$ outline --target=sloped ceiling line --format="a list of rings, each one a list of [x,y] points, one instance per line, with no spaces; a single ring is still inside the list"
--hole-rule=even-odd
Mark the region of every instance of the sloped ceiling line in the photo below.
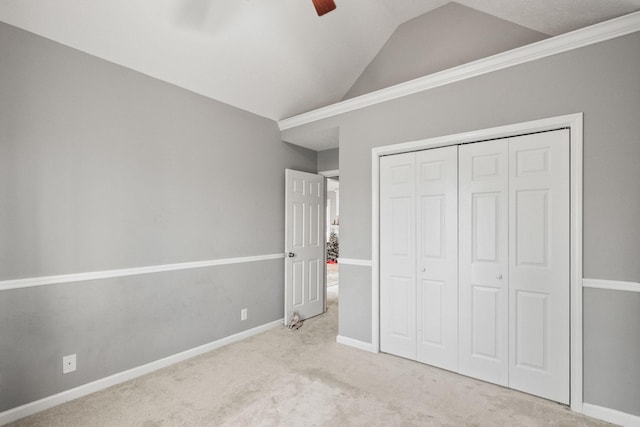
[[[279,121],[278,124],[281,131],[287,131],[325,119],[380,103],[395,99],[480,75],[528,62],[640,31],[640,11],[569,33],[488,57],[477,61],[380,90]],[[289,135],[285,134],[284,139],[289,142],[316,150],[313,139],[308,136]],[[325,140],[322,149],[336,148],[337,144],[332,147],[327,145]],[[315,133],[321,133],[322,129],[316,129]]]
[[[84,52],[267,118],[278,120],[339,102],[400,24],[447,4],[447,0],[337,0],[337,9],[319,18],[310,0],[114,0],[95,2],[80,0],[0,0],[0,21],[34,33]],[[639,10],[640,0],[457,0],[461,4],[538,31],[553,35]]]

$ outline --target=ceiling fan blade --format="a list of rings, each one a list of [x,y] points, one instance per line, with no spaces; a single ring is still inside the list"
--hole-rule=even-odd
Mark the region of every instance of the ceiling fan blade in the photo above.
[[[337,8],[334,1],[332,0],[312,0],[318,15],[319,16],[321,16]]]

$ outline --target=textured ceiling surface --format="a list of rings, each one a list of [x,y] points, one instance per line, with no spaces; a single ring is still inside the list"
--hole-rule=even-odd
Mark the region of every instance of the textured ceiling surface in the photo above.
[[[336,0],[337,9],[321,17],[317,16],[311,0],[107,0],[97,1],[75,0],[0,0],[0,21],[19,27],[63,44],[217,100],[271,119],[278,120],[339,101],[345,94],[401,23],[448,3],[444,0]],[[459,3],[549,35],[559,34],[639,10],[640,0],[460,0]]]

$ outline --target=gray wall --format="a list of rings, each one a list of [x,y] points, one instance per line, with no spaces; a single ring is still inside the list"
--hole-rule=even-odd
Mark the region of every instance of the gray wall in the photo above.
[[[350,98],[430,74],[547,38],[547,35],[462,5],[452,2],[439,8],[410,20],[399,26],[380,51],[347,93],[343,99]]]
[[[371,328],[365,328],[362,326],[367,324],[371,325],[371,315],[372,311],[371,300],[371,268],[346,264],[340,264],[339,271],[340,290],[339,317],[339,335],[344,337],[353,338],[365,342],[371,342]],[[340,244],[342,246],[342,236],[346,233],[348,233],[347,228],[341,225]],[[343,255],[341,246],[340,251],[340,257],[346,258],[348,255]],[[353,304],[352,302],[358,300],[362,300],[360,304]]]
[[[640,226],[640,193],[637,186],[640,181],[640,122],[638,115],[640,104],[640,32],[477,77],[285,131],[282,138],[294,141],[297,135],[324,127],[340,126],[341,198],[341,257],[371,259],[371,148],[380,146],[584,111],[584,277],[589,278],[640,282]],[[585,346],[585,397],[587,402],[640,415],[640,373],[627,360],[640,360],[640,345],[636,339],[628,339],[628,332],[639,334],[640,326],[636,321],[640,306],[639,298],[629,298],[626,304],[598,304],[597,298],[584,306],[585,328],[584,332]],[[371,342],[371,294],[370,273],[353,267],[341,281],[340,313],[357,313],[357,318],[340,319],[340,333],[351,338]],[[629,329],[614,329],[610,323],[607,328],[593,329],[594,320],[602,317],[615,318],[636,323]],[[593,354],[593,347],[614,343],[608,354]],[[620,360],[613,354],[630,354],[630,359]],[[611,334],[608,340],[600,341],[605,333]],[[601,376],[600,368],[611,375]],[[627,381],[620,383],[617,379],[625,377]]]
[[[284,168],[316,172],[316,153],[282,142],[276,123],[203,97],[0,23],[0,270],[0,280],[276,253],[284,251]],[[0,411],[20,405],[280,318],[283,305],[283,262],[278,260],[0,292]],[[78,371],[61,376],[61,356],[77,352]],[[247,306],[250,319],[240,323],[239,310]]]
[[[584,336],[584,370],[590,374],[584,377],[585,402],[597,402],[601,406],[615,409],[640,416],[640,387],[639,383],[640,373],[640,355],[637,350],[640,346],[640,293],[586,288],[584,292],[584,307],[587,314],[584,319],[584,329],[589,332]]]
[[[317,171],[324,171],[339,170],[339,151],[338,147],[333,149],[325,150],[317,152]]]

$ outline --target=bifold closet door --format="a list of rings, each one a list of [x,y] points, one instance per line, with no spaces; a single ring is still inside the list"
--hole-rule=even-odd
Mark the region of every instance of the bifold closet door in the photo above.
[[[569,130],[563,130],[527,135],[509,139],[509,162],[510,166],[509,189],[509,283],[510,330],[509,335],[509,387],[567,404],[569,404],[570,372],[570,221]]]
[[[381,281],[380,294],[381,351],[416,360],[446,369],[457,370],[457,187],[457,147],[453,146],[384,157],[380,160],[380,275]]]
[[[508,219],[508,141],[504,139],[459,146],[459,230],[460,234],[459,305],[460,314],[459,373],[505,386],[508,386],[508,367],[509,345],[508,322],[509,318]]]
[[[457,372],[458,336],[458,240],[457,234],[458,196],[457,146],[440,148],[416,152],[416,174],[417,268],[417,361]]]
[[[416,255],[415,152],[383,157],[380,160],[380,331],[380,345],[381,351],[412,359],[416,359]]]
[[[569,130],[559,130],[461,146],[459,151],[460,187],[460,267],[459,272],[460,318],[459,369],[460,373],[513,388],[563,403],[569,403],[569,360],[570,334],[569,325],[570,253],[569,232],[570,210],[569,175]]]

